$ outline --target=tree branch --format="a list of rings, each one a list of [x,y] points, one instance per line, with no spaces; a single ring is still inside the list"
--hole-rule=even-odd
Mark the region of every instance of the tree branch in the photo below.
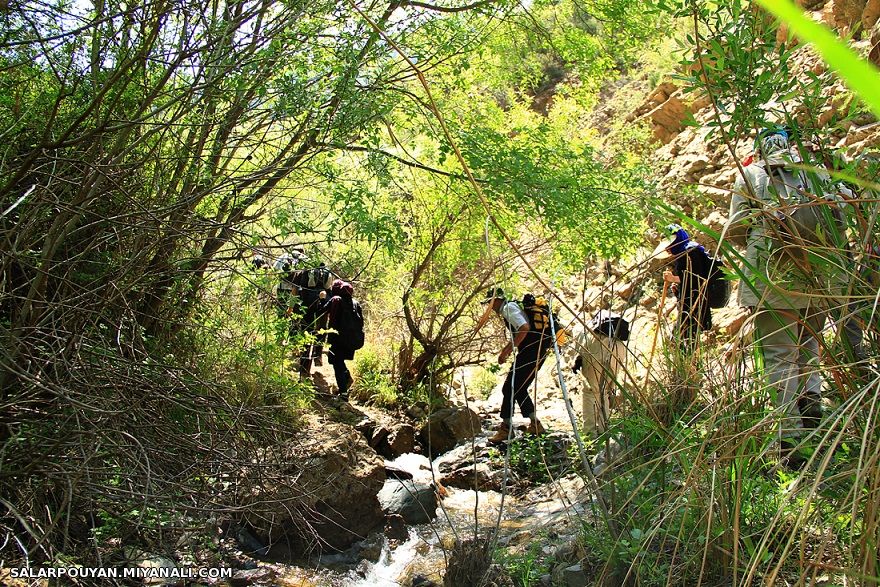
[[[403,7],[408,6],[417,7],[429,10],[446,13],[454,13],[463,12],[477,8],[493,4],[496,0],[483,0],[459,7],[448,7],[431,4],[414,0],[402,2],[399,6]]]
[[[469,180],[466,176],[437,169],[415,161],[410,161],[399,156],[383,150],[359,145],[348,145],[336,143],[317,143],[317,146],[329,149],[335,149],[356,152],[364,152],[378,154],[392,159],[404,165],[454,179]],[[478,178],[475,181],[486,183],[487,180]]]

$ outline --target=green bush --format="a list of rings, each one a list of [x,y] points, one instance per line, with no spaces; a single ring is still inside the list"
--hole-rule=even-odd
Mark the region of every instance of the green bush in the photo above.
[[[398,393],[392,379],[389,359],[381,355],[371,348],[365,348],[356,354],[354,362],[354,382],[351,389],[351,396],[356,400],[386,408],[395,407],[398,402]]]

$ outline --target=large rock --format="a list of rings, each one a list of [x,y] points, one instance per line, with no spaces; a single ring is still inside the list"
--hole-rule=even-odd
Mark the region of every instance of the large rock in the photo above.
[[[398,515],[408,524],[420,524],[429,522],[436,517],[436,511],[438,504],[436,492],[432,485],[411,480],[389,479],[385,484],[378,496],[383,511],[389,516]]]
[[[264,452],[239,483],[238,504],[243,512],[242,521],[251,528],[260,540],[269,544],[283,544],[296,554],[311,548],[341,550],[362,539],[384,521],[384,516],[377,497],[385,481],[384,461],[368,445],[362,434],[354,428],[344,424],[326,422],[301,431],[287,443]]]
[[[711,104],[709,98],[703,95],[691,96],[687,102],[684,95],[674,83],[666,81],[660,84],[650,93],[643,103],[626,118],[629,122],[644,120],[651,122],[654,138],[663,144],[667,144],[683,130],[685,121],[693,114]]]
[[[413,452],[415,448],[415,429],[411,424],[405,423],[397,426],[389,435],[387,440],[392,457],[396,457],[404,454]]]
[[[482,491],[490,490],[500,491],[503,484],[503,471],[494,470],[488,463],[471,463],[452,464],[445,473],[441,473],[440,482],[445,486],[460,489]]]
[[[880,19],[880,0],[868,0],[862,15],[862,24],[865,31],[871,31]]]
[[[420,436],[427,455],[434,456],[447,452],[463,441],[475,437],[481,430],[480,419],[476,412],[466,407],[452,407],[439,410],[430,415],[427,421],[420,431]]]
[[[750,314],[747,309],[735,305],[735,297],[727,307],[715,310],[713,310],[713,324],[717,330],[730,337],[737,335]]]
[[[592,583],[588,580],[581,564],[573,565],[564,569],[563,574],[563,584],[567,587],[587,587]]]
[[[869,60],[880,67],[880,21],[874,25],[871,35],[870,41]]]
[[[836,29],[843,35],[849,34],[851,32],[859,32],[854,29],[856,24],[861,24],[863,13],[866,7],[866,0],[830,0],[825,6],[823,13],[823,18],[828,25]]]
[[[503,484],[503,470],[493,466],[490,449],[484,441],[480,441],[476,447],[475,452],[469,444],[464,444],[446,453],[434,461],[434,465],[438,475],[439,482],[444,486],[461,489],[483,491],[489,490],[500,491]]]

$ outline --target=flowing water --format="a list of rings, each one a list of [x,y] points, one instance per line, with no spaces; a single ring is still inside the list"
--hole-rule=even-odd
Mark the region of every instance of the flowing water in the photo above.
[[[323,556],[315,564],[323,570],[305,571],[301,569],[291,570],[290,577],[303,578],[303,585],[319,585],[324,587],[397,587],[410,584],[414,577],[421,576],[440,583],[445,566],[444,550],[458,538],[472,537],[475,532],[475,518],[479,528],[495,525],[502,497],[496,492],[478,492],[467,490],[449,489],[437,512],[437,516],[433,523],[408,527],[408,538],[403,541],[389,540],[380,534],[368,538],[365,543],[381,540],[381,552],[376,563],[358,559],[357,547],[348,552]],[[431,463],[426,457],[414,454],[405,454],[390,463],[394,468],[411,473],[415,481],[432,482]],[[513,501],[508,497],[507,505]]]
[[[433,523],[408,527],[407,540],[390,542],[381,532],[363,541],[374,546],[379,542],[381,550],[375,563],[364,560],[360,549],[356,546],[346,553],[324,556],[317,563],[318,570],[303,584],[325,587],[396,587],[410,585],[413,578],[419,576],[441,583],[445,565],[445,553],[455,540],[471,538],[498,523],[502,497],[499,492],[449,489],[437,510],[437,516]],[[504,515],[500,523],[500,533],[503,537],[550,527],[571,514],[587,515],[588,506],[571,500],[583,486],[576,479],[557,486],[548,485],[520,498],[507,495],[504,502]],[[411,473],[415,481],[432,482],[431,464],[426,457],[408,453],[389,463],[391,467]]]

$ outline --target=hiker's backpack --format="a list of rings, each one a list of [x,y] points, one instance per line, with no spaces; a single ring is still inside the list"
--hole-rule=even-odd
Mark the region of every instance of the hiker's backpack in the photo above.
[[[316,289],[321,290],[325,288],[330,276],[329,270],[322,264],[315,268],[308,270],[305,286],[311,289]]]
[[[286,273],[282,277],[276,289],[276,307],[279,317],[287,317],[291,308],[295,307],[297,299],[294,282],[295,277],[290,273]]]
[[[621,315],[604,310],[599,310],[590,323],[591,330],[596,334],[602,336],[625,342],[629,340],[630,332],[630,322],[621,316]]]
[[[837,200],[823,189],[821,194],[816,195],[807,175],[804,171],[776,165],[759,167],[762,172],[757,178],[759,185],[755,186],[763,208],[762,219],[766,235],[774,241],[777,247],[795,251],[812,246],[826,246],[832,243],[833,234],[843,234]]]
[[[341,297],[341,304],[337,327],[340,339],[344,341],[344,345],[353,350],[357,350],[362,349],[365,343],[364,320],[361,307],[358,301],[352,298]]]
[[[522,300],[521,306],[529,320],[530,329],[545,336],[550,337],[554,329],[556,333],[556,341],[558,345],[563,345],[569,340],[570,336],[566,329],[562,326],[556,312],[551,312],[547,300],[542,297],[537,297],[530,293],[525,293]],[[551,314],[552,316],[553,324],[551,329]]]
[[[730,297],[730,286],[725,274],[725,265],[722,259],[718,257],[707,255],[710,260],[708,281],[706,286],[707,290],[706,295],[709,307],[713,309],[719,309],[726,306]]]

